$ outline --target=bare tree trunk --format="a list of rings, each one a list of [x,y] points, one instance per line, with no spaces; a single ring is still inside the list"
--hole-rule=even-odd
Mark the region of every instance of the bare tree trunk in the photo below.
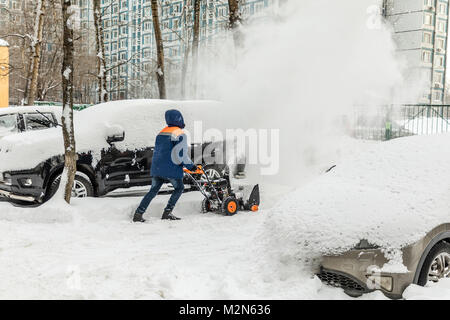
[[[182,69],[181,78],[181,97],[184,99],[186,96],[186,78],[188,65],[189,59],[190,45],[188,41],[186,41],[187,43],[184,54]]]
[[[158,8],[158,0],[151,0],[151,5],[155,38],[157,49],[157,70],[156,74],[158,85],[160,99],[167,99],[166,92],[165,76],[164,61],[164,48],[163,43],[160,26]]]
[[[241,47],[243,42],[243,35],[239,28],[242,22],[242,19],[239,10],[240,4],[240,0],[228,0],[229,10],[229,27],[232,31],[235,44],[236,47]]]
[[[193,65],[192,70],[194,77],[193,75],[192,83],[193,88],[193,93],[196,97],[197,90],[197,86],[198,64],[198,53],[199,49],[200,27],[200,8],[201,0],[194,0],[194,16],[193,39],[192,51],[193,61]]]
[[[62,70],[63,102],[62,122],[65,153],[65,164],[63,173],[61,179],[61,186],[64,186],[64,198],[67,203],[70,203],[72,188],[76,172],[76,151],[73,118],[73,58],[74,54],[73,33],[71,17],[73,13],[71,6],[71,0],[62,0],[63,30],[63,53],[64,51]]]
[[[94,18],[94,22],[96,34],[96,41],[97,63],[97,68],[98,94],[98,101],[101,103],[108,101],[108,97],[106,77],[106,65],[104,53],[104,38],[102,22],[100,0],[93,0]]]
[[[45,0],[38,0],[36,10],[36,15],[34,27],[34,33],[31,46],[32,47],[31,66],[31,75],[30,86],[28,90],[26,105],[33,105],[36,98],[38,81],[39,71],[41,56],[41,47],[43,31],[44,15],[45,15],[46,5]]]

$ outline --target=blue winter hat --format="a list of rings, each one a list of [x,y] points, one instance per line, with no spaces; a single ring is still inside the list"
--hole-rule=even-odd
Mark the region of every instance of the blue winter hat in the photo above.
[[[183,129],[185,126],[184,119],[180,111],[179,111],[175,109],[171,109],[171,110],[166,111],[165,115],[165,119],[168,126],[171,127],[178,127]]]

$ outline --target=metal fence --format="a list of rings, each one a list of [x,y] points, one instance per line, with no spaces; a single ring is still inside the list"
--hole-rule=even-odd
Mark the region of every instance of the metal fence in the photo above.
[[[396,138],[414,135],[425,135],[438,134],[450,132],[450,105],[435,105],[415,104],[413,105],[394,105],[379,107],[358,107],[356,110],[353,134],[356,138],[362,139],[379,140],[388,140]]]
[[[58,102],[39,101],[35,101],[34,104],[34,105],[41,106],[62,106],[62,103]],[[74,111],[75,110],[81,111],[93,105],[87,104],[74,104],[73,107]]]

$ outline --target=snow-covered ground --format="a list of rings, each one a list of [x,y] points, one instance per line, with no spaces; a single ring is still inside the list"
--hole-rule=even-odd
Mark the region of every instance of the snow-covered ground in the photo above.
[[[144,224],[131,224],[130,218],[141,197],[107,197],[99,199],[75,199],[73,207],[63,209],[60,203],[52,202],[38,208],[19,208],[5,202],[0,203],[0,299],[58,299],[269,299],[351,299],[340,290],[323,285],[318,278],[302,270],[297,264],[286,261],[272,261],[264,252],[265,248],[257,243],[258,235],[275,199],[290,191],[288,187],[268,185],[262,187],[262,198],[267,200],[259,213],[242,212],[233,217],[199,213],[201,196],[197,193],[186,193],[181,199],[175,213],[184,219],[177,222],[160,221],[160,215],[169,196],[163,195],[157,197],[146,215],[148,222]],[[405,298],[450,298],[450,283],[447,281],[429,288],[412,287],[407,290]],[[359,299],[386,299],[379,291],[364,296]]]
[[[415,214],[425,217],[427,210],[448,208],[445,199],[449,179],[442,179],[442,174],[449,171],[439,163],[449,156],[446,146],[450,135],[426,137],[411,137],[383,143],[348,140],[337,150],[336,167],[328,174],[324,174],[328,160],[309,170],[310,175],[293,187],[265,182],[261,184],[261,209],[258,213],[242,212],[232,217],[200,213],[201,193],[184,193],[174,213],[184,219],[174,222],[161,221],[160,217],[169,195],[160,195],[153,201],[146,215],[147,224],[131,224],[131,217],[142,196],[137,189],[123,190],[102,198],[74,199],[72,207],[55,200],[36,208],[22,208],[0,200],[0,299],[24,298],[29,299],[325,299],[351,299],[342,290],[323,285],[297,255],[306,253],[295,246],[308,238],[313,238],[322,243],[310,256],[320,254],[324,248],[334,244],[343,248],[359,239],[345,223],[339,227],[340,235],[329,239],[321,236],[332,221],[336,227],[339,220],[351,215],[355,221],[352,228],[376,240],[390,239],[400,245],[402,237],[416,236],[420,225],[427,226],[444,217],[436,210],[420,223],[407,225],[401,221],[415,218],[407,215],[406,204],[411,208],[416,200]],[[424,287],[410,286],[403,296],[408,299],[450,298],[450,281]],[[374,234],[373,229],[385,214],[393,214],[390,224],[379,225],[384,227]],[[358,299],[386,299],[381,292],[373,292]],[[426,167],[427,162],[440,167],[439,175]],[[368,220],[361,215],[363,206],[368,210]],[[422,197],[434,199],[422,206]],[[377,201],[381,189],[385,195],[384,200]],[[390,211],[386,213],[382,209],[387,204]],[[440,190],[426,190],[433,185]]]
[[[324,286],[317,278],[297,272],[294,268],[288,266],[283,270],[272,270],[263,256],[255,254],[255,235],[264,219],[265,209],[258,213],[241,213],[233,217],[199,213],[201,197],[199,193],[189,193],[184,195],[175,213],[184,219],[177,222],[160,221],[160,215],[168,196],[159,196],[151,206],[147,215],[148,223],[135,225],[130,222],[131,215],[140,201],[138,197],[75,200],[73,208],[64,210],[59,203],[50,203],[38,208],[18,208],[4,202],[0,204],[0,298],[9,299],[13,298],[40,299],[48,298],[81,299],[105,298],[110,299],[188,299],[209,299],[268,298],[272,299],[311,298],[348,298],[342,291]],[[272,196],[285,191],[282,187],[271,187]]]
[[[233,218],[212,214],[204,215],[199,213],[200,194],[190,193],[183,196],[176,213],[184,219],[177,222],[160,221],[160,214],[168,196],[159,196],[152,205],[147,215],[148,224],[130,224],[130,216],[141,198],[137,197],[76,200],[72,210],[62,210],[58,204],[50,204],[37,209],[18,208],[0,201],[0,299],[241,299],[352,299],[340,290],[323,285],[318,278],[299,270],[296,265],[280,264],[276,270],[272,268],[273,264],[260,254],[259,247],[255,242],[255,235],[265,218],[267,209],[254,213],[241,213]],[[450,299],[450,280],[425,288],[413,286],[404,294],[408,299],[445,298]],[[379,291],[362,296],[358,299],[386,299]],[[284,188],[271,185],[271,192],[286,192]]]

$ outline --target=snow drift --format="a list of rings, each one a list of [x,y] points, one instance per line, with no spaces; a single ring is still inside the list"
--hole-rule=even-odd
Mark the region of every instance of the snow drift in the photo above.
[[[450,134],[436,136],[420,136],[404,138],[374,145],[365,152],[353,154],[340,162],[334,170],[319,177],[311,183],[288,194],[278,202],[267,216],[261,236],[262,241],[266,243],[264,250],[270,252],[279,260],[289,260],[306,262],[316,260],[325,254],[341,253],[353,248],[360,240],[365,239],[386,249],[397,249],[417,241],[434,228],[444,223],[450,223],[450,174]]]

